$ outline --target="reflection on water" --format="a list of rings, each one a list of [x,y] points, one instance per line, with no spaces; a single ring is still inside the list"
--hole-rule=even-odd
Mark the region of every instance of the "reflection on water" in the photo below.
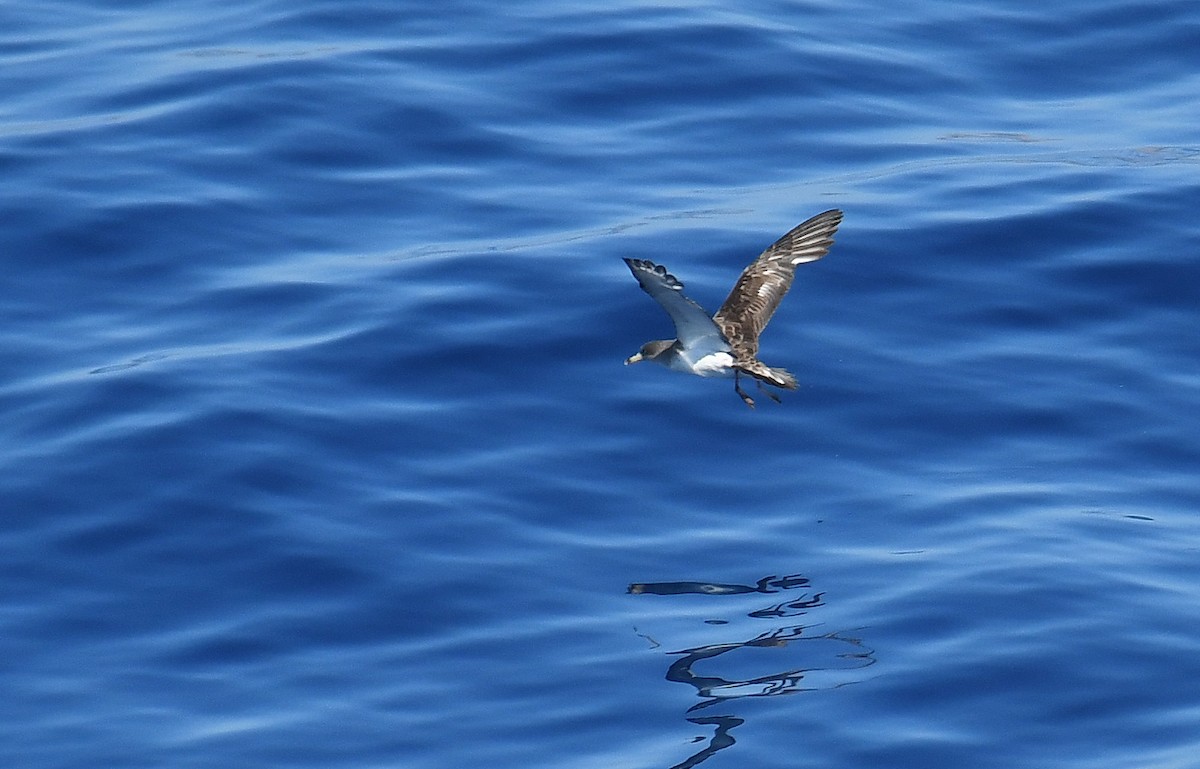
[[[695,593],[714,595],[721,595],[755,593],[773,593],[783,590],[809,586],[810,580],[797,574],[781,578],[775,576],[763,577],[754,586],[747,585],[698,582],[640,583],[631,584],[627,591],[632,594],[651,593],[661,595],[671,595]]]
[[[861,680],[856,672],[874,663],[873,651],[863,645],[860,639],[836,633],[806,634],[814,626],[791,623],[779,624],[747,638],[726,640],[667,653],[679,657],[667,666],[666,680],[691,685],[701,700],[688,708],[688,713],[720,705],[732,712],[735,702],[744,698],[761,698],[836,687]],[[783,620],[798,617],[824,604],[823,593],[809,592],[810,580],[797,574],[784,577],[768,576],[751,585],[702,582],[636,583],[629,585],[629,594],[666,596],[699,595],[746,600],[752,596],[777,594],[784,591],[804,590],[787,600],[749,607],[744,616],[756,620]],[[716,753],[735,744],[731,731],[744,722],[749,715],[730,713],[688,717],[690,723],[716,727],[704,748],[670,769],[684,769],[697,765]],[[705,624],[728,626],[724,621],[711,621]],[[713,632],[729,633],[727,626]],[[644,635],[657,648],[658,642]]]

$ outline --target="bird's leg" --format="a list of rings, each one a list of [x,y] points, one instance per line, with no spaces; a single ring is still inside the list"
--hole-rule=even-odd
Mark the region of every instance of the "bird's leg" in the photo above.
[[[748,394],[744,392],[740,386],[740,372],[735,368],[735,390],[748,407],[753,409],[755,406],[755,402]]]
[[[781,398],[773,392],[764,387],[762,381],[756,378],[755,381],[758,389],[764,393],[776,403],[781,404]]]

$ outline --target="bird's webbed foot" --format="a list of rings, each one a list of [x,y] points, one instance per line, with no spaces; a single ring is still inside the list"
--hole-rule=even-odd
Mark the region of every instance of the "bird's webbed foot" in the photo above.
[[[776,403],[781,404],[781,400],[779,396],[764,386],[761,380],[756,379],[755,380],[758,389],[764,393]]]
[[[749,408],[755,408],[755,402],[740,386],[740,372],[735,369],[735,391],[746,404]]]

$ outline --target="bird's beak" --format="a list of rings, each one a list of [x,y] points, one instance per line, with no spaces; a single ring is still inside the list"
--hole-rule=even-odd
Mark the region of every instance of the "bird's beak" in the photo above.
[[[643,355],[639,352],[625,360],[625,365],[637,363],[643,360]]]

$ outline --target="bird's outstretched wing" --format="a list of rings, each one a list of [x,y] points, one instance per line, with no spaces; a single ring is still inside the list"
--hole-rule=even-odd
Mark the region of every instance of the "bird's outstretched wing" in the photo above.
[[[725,302],[714,316],[714,320],[730,343],[736,358],[744,360],[756,357],[758,349],[758,338],[792,284],[797,264],[818,260],[827,253],[833,242],[833,236],[843,217],[841,210],[828,210],[809,219],[782,236],[745,269]]]
[[[646,260],[624,258],[625,262],[643,289],[661,305],[671,318],[676,328],[677,337],[684,349],[690,349],[706,343],[718,342],[722,348],[726,346],[718,326],[698,304],[683,294],[683,284],[662,266]]]

